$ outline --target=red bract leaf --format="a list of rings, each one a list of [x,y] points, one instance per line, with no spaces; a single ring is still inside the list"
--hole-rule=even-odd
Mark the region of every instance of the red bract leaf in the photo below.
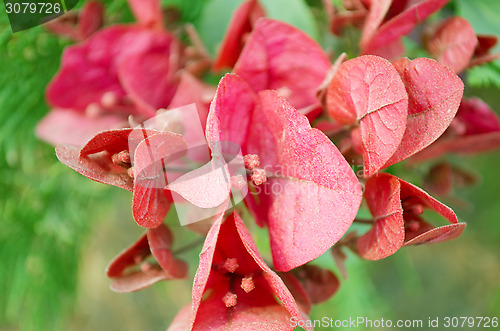
[[[385,16],[390,8],[393,1],[391,0],[380,0],[378,1],[372,1],[370,5],[369,12],[367,16],[363,26],[362,35],[360,41],[360,47],[365,48],[369,42],[373,37],[376,33],[378,28],[383,21]]]
[[[465,69],[471,60],[478,41],[473,28],[466,19],[459,17],[451,17],[443,22],[438,28],[433,36],[429,41],[427,47],[432,56],[433,56],[442,64],[447,66],[455,72],[458,73]]]
[[[165,177],[165,167],[168,163],[177,159],[184,155],[187,149],[187,145],[181,135],[168,132],[161,132],[154,135],[148,136],[138,144],[134,157],[134,186],[133,209],[134,218],[139,225],[144,227],[153,228],[161,224],[169,209],[170,205],[165,195],[164,190],[167,185]]]
[[[361,195],[360,186],[354,173],[338,150],[324,134],[317,130],[311,128],[306,117],[301,115],[274,91],[264,91],[259,93],[257,107],[252,92],[244,81],[233,75],[226,75],[221,81],[207,121],[207,139],[210,143],[214,141],[231,141],[241,145],[243,154],[258,154],[260,165],[269,175],[259,194],[247,196],[246,202],[260,224],[268,224],[275,267],[279,270],[289,270],[313,259],[320,255],[340,239],[351,223],[359,206]],[[338,213],[330,213],[335,209]]]
[[[163,15],[160,0],[128,0],[129,5],[133,13],[136,18],[142,25],[153,28],[162,28],[163,24]]]
[[[361,198],[360,186],[354,173],[338,150],[325,135],[318,130],[311,128],[305,116],[301,115],[289,104],[274,91],[264,91],[259,94],[259,104],[254,112],[247,142],[248,153],[257,154],[260,159],[261,167],[272,173],[276,172],[275,176],[271,175],[265,185],[279,188],[279,194],[269,194],[270,206],[268,213],[268,223],[274,264],[277,270],[286,271],[303,264],[319,256],[340,239],[350,225],[358,209]]]
[[[168,185],[168,189],[177,193],[194,205],[201,208],[213,208],[221,205],[229,196],[231,187],[229,171],[226,164],[218,159],[211,159],[213,160],[199,168],[189,172]]]
[[[305,291],[313,304],[318,304],[326,301],[332,297],[337,291],[340,285],[338,278],[330,271],[326,269],[313,265],[304,265],[292,271],[302,283]]]
[[[312,303],[310,298],[304,287],[294,274],[292,273],[293,271],[287,272],[277,272],[277,273],[283,281],[286,286],[290,292],[293,296],[298,306],[301,310],[307,314],[311,312],[312,307]]]
[[[438,141],[411,158],[411,162],[422,162],[440,156],[447,153],[468,154],[472,154],[484,152],[500,148],[500,132],[492,132],[481,134],[461,137],[454,139],[445,139],[441,141]]]
[[[250,126],[250,121],[255,104],[255,95],[248,84],[242,79],[235,75],[228,74],[223,77],[219,83],[216,94],[211,104],[209,115],[207,120],[206,135],[208,143],[226,141],[236,143],[244,148]],[[243,151],[245,155],[248,152]]]
[[[75,41],[84,41],[103,26],[103,7],[99,2],[90,0],[86,2],[77,14],[73,11],[69,12],[62,16],[45,23],[44,27],[57,35],[69,38]]]
[[[365,177],[369,177],[381,169],[394,153],[400,144],[404,133],[407,115],[408,97],[403,83],[399,74],[389,62],[383,58],[372,56],[362,56],[343,63],[329,85],[327,92],[327,108],[330,115],[340,123],[349,124],[359,123],[361,131]]]
[[[133,190],[133,180],[128,174],[125,168],[113,164],[110,155],[105,153],[100,153],[83,157],[80,156],[80,149],[74,146],[68,145],[58,145],[56,148],[56,154],[59,160],[64,164],[88,178],[98,182],[115,186],[131,191]]]
[[[118,80],[115,62],[119,60],[116,55],[121,53],[125,47],[131,46],[129,40],[133,34],[138,32],[134,29],[123,26],[117,26],[103,30],[84,43],[66,48],[62,58],[61,68],[48,87],[47,96],[49,103],[57,107],[72,109],[84,110],[90,103],[100,103],[102,96],[107,92],[112,92],[119,98],[123,98],[125,94]]]
[[[98,133],[103,131],[127,125],[122,117],[113,115],[103,116],[96,118],[92,118],[85,116],[85,114],[65,109],[59,109],[57,108],[50,111],[36,126],[36,134],[38,138],[51,144],[56,145],[60,143],[75,145],[80,145],[90,139]]]
[[[172,36],[170,40],[166,40],[157,47],[147,49],[143,52],[139,52],[125,57],[119,66],[119,75],[120,81],[132,100],[142,111],[142,113],[154,116],[156,110],[167,107],[174,96],[177,86],[178,81],[174,76],[178,69],[179,55],[174,53],[179,53],[179,46]]]
[[[398,178],[401,185],[401,191],[400,196],[403,203],[403,207],[406,212],[405,201],[406,200],[410,201],[412,205],[418,204],[424,207],[433,210],[443,216],[447,220],[451,223],[457,223],[458,221],[456,216],[452,209],[445,205],[440,202],[418,187],[412,184],[402,180]]]
[[[234,73],[246,80],[255,92],[270,89],[278,90],[292,105],[298,109],[310,106],[317,103],[316,91],[321,84],[330,66],[330,61],[319,45],[302,31],[285,23],[265,18],[260,18],[257,23],[234,68]]]
[[[151,253],[148,241],[147,234],[145,233],[133,244],[127,248],[114,258],[110,263],[106,270],[107,277],[114,278],[119,277],[123,275],[124,271],[129,267],[138,263],[138,261],[144,261]]]
[[[102,4],[96,1],[87,1],[84,5],[79,15],[78,24],[78,32],[80,39],[78,40],[85,40],[102,27],[103,23],[104,8],[103,8]]]
[[[376,32],[369,40],[369,42],[364,39],[364,47],[362,47],[362,54],[378,54],[377,52],[385,46],[390,44],[405,35],[411,32],[416,25],[426,19],[428,16],[442,8],[449,0],[423,0],[413,5],[380,26]]]
[[[464,98],[460,106],[456,116],[446,134],[432,145],[415,155],[411,160],[414,162],[420,162],[431,158],[435,158],[446,153],[456,153],[471,154],[495,149],[500,147],[500,121],[497,114],[483,101],[477,98],[468,99]]]
[[[265,15],[264,10],[257,0],[247,0],[240,5],[233,14],[223,41],[213,65],[213,70],[220,70],[224,68],[232,68],[236,63],[245,43],[246,36],[251,32],[256,21]]]
[[[405,85],[408,96],[408,116],[406,128],[401,143],[394,154],[385,165],[385,167],[401,161],[425,148],[442,135],[453,119],[459,107],[463,91],[463,83],[454,72],[433,60],[424,58],[419,58],[411,61],[406,58],[393,63],[400,74]]]
[[[442,242],[458,238],[462,234],[466,227],[466,223],[459,222],[461,223],[452,224],[435,228],[413,238],[405,242],[404,246],[414,245],[427,244]]]
[[[215,94],[215,88],[211,85],[206,84],[184,70],[180,77],[179,84],[175,93],[169,105],[169,109],[173,109],[195,103],[203,128],[205,128],[210,102]],[[189,125],[189,123],[184,123],[185,125]],[[188,137],[185,139],[189,141]]]
[[[426,179],[425,180],[424,188],[430,192],[440,195],[448,195],[451,191],[453,187],[453,170],[449,163],[441,163],[434,166],[430,169]]]
[[[133,129],[129,128],[123,128],[125,129],[120,129],[104,131],[97,134],[84,145],[80,152],[80,156],[85,157],[85,156],[105,151],[112,155],[120,152],[124,150],[129,150],[129,143],[128,138]]]
[[[185,277],[187,274],[187,265],[186,263],[175,258],[172,253],[171,248],[173,237],[170,229],[163,224],[158,227],[153,229],[148,229],[147,236],[151,252],[153,256],[170,279],[176,279]]]
[[[405,234],[403,216],[403,210],[400,197],[400,183],[397,177],[381,173],[376,176],[372,177],[366,182],[364,195],[371,213],[373,215],[374,225],[370,230],[358,239],[357,244],[359,253],[363,258],[371,260],[376,260],[384,258],[393,254],[402,246],[405,238]]]
[[[223,224],[222,215],[215,223],[208,234],[200,256],[200,263],[194,280],[193,291],[193,301],[191,315],[184,310],[175,320],[173,325],[189,325],[186,320],[191,317],[191,326],[186,330],[225,330],[229,327],[236,330],[290,330],[290,318],[295,318],[299,321],[304,319],[293,297],[279,276],[270,269],[261,258],[251,237],[238,215],[233,213]],[[169,330],[178,330],[171,326]],[[281,301],[281,306],[277,299]]]
[[[64,51],[60,70],[51,82],[47,90],[47,98],[50,104],[57,107],[83,111],[91,104],[100,105],[105,94],[111,94],[115,100],[116,108],[123,108],[122,112],[127,116],[131,113],[141,114],[128,104],[125,99],[126,93],[118,77],[119,64],[127,57],[136,54],[143,54],[148,50],[168,48],[174,38],[164,31],[156,31],[136,26],[114,26],[103,30],[95,34],[83,43],[69,47]],[[141,78],[136,75],[136,79]],[[147,112],[146,116],[151,115]]]
[[[462,233],[465,223],[459,223],[453,210],[441,203],[421,189],[392,175],[382,173],[369,179],[366,184],[365,197],[375,222],[373,228],[357,240],[357,245],[360,255],[368,259],[380,259],[393,254],[401,247],[407,245],[438,242],[456,238]],[[435,228],[420,217],[425,208],[433,210],[444,217],[451,225]]]
[[[498,116],[489,106],[489,105],[479,98],[464,98],[461,103],[455,119],[454,121],[458,122],[463,125],[465,129],[463,133],[464,136],[474,135],[491,132],[500,132],[500,120]]]
[[[469,64],[469,67],[480,65],[491,62],[499,58],[500,58],[500,54],[499,52],[491,54],[488,52],[498,43],[498,38],[493,35],[477,35],[478,43],[474,52],[473,58]]]
[[[172,235],[169,229],[164,225],[154,229],[149,229],[138,241],[114,258],[107,269],[107,276],[113,279],[111,286],[112,291],[123,293],[135,291],[143,289],[161,280],[185,278],[187,271],[187,265],[182,261],[175,258],[172,254],[170,249],[172,241]],[[153,265],[144,261],[152,254],[159,263],[159,265]],[[140,270],[127,272],[127,269],[140,266]]]
[[[498,42],[498,37],[494,35],[477,35],[478,43],[474,52],[474,57],[480,57],[488,54],[488,53]]]

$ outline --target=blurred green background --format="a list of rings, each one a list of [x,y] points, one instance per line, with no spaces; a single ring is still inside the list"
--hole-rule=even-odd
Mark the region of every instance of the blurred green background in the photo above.
[[[0,7],[0,330],[30,331],[35,330],[165,330],[179,309],[190,301],[192,279],[158,284],[139,293],[119,294],[111,292],[104,271],[109,261],[142,233],[131,217],[129,192],[91,182],[58,162],[53,147],[37,140],[33,134],[35,125],[48,111],[44,98],[45,87],[58,68],[63,48],[71,42],[54,37],[40,27],[12,34],[3,5]],[[451,162],[474,171],[481,179],[479,184],[454,193],[467,204],[452,205],[461,220],[469,223],[461,239],[442,244],[406,248],[391,257],[375,262],[363,261],[351,255],[347,262],[348,276],[335,297],[314,309],[311,318],[331,317],[337,319],[355,318],[359,316],[375,319],[423,319],[450,316],[500,316],[500,180],[497,173],[500,162],[500,151],[477,156],[449,158]],[[177,8],[181,22],[194,22],[207,46],[213,52],[224,33],[232,12],[241,1],[221,0],[204,1],[188,0],[167,0],[163,4]],[[323,44],[333,46],[349,44],[349,40],[338,41],[326,36],[319,27],[323,22],[317,19],[321,0],[264,0],[264,4],[270,16],[287,21],[301,28]],[[454,0],[446,8],[445,13],[462,15],[470,20],[477,32],[500,35],[500,0]],[[471,70],[465,78],[468,85],[465,95],[481,97],[496,110],[500,111],[500,66],[498,62]],[[107,22],[133,20],[125,1],[106,0]],[[191,261],[191,278],[195,271],[196,250],[181,256]],[[317,260],[322,265],[336,268],[328,254]],[[264,240],[259,233],[256,240]]]

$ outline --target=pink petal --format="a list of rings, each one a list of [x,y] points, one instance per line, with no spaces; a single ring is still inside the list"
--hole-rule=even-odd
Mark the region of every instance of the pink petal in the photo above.
[[[102,4],[96,1],[87,1],[84,5],[79,15],[78,22],[78,32],[79,36],[82,41],[87,39],[94,33],[100,29],[103,25],[104,8],[103,8]]]
[[[216,94],[211,104],[206,129],[206,138],[209,143],[226,141],[236,143],[244,148],[247,138],[250,120],[255,104],[255,95],[248,84],[242,79],[235,75],[228,74],[223,77],[219,83]]]
[[[139,225],[144,227],[153,228],[161,224],[167,213],[170,207],[170,203],[164,194],[164,189],[167,185],[163,167],[171,161],[178,159],[186,152],[187,146],[182,136],[168,132],[161,132],[157,134],[149,136],[140,143],[135,151],[134,168],[134,186],[133,209],[134,218]]]
[[[50,111],[37,125],[36,130],[36,134],[38,138],[53,145],[62,144],[69,144],[81,146],[99,132],[120,127],[125,123],[122,117],[110,115],[93,118],[87,117],[81,112],[68,109],[59,109],[57,108]]]
[[[340,285],[338,278],[331,271],[314,265],[307,264],[298,268],[293,271],[302,283],[305,291],[313,304],[318,304],[329,300],[337,291]]]
[[[365,177],[369,177],[381,169],[398,148],[404,133],[407,115],[408,97],[401,78],[390,62],[382,58],[373,56],[363,56],[345,62],[341,65],[339,70],[330,83],[327,93],[327,108],[330,115],[340,123],[350,124],[359,123],[361,131],[361,139],[363,143],[363,158]]]
[[[423,21],[429,16],[443,7],[449,0],[424,0],[408,8],[398,15],[381,25],[378,30],[368,42],[366,42],[362,50],[362,54],[372,54],[382,48],[403,36],[411,32],[416,25]]]
[[[403,210],[400,197],[400,184],[399,179],[389,174],[381,173],[376,176],[369,178],[365,186],[365,191],[364,195],[371,213],[373,215],[374,225],[370,230],[358,239],[357,244],[359,253],[363,258],[371,260],[378,260],[389,256],[395,253],[398,249],[402,247],[405,237],[405,230],[403,218]]]
[[[125,150],[129,150],[129,137],[133,129],[127,128],[120,129],[110,130],[104,131],[97,134],[84,145],[80,152],[80,154],[82,157],[101,152],[106,151],[111,155]]]
[[[311,128],[306,117],[300,114],[274,91],[264,91],[259,94],[259,104],[254,112],[247,142],[248,153],[257,154],[264,169],[277,175],[268,177],[268,188],[279,188],[279,193],[267,193],[272,204],[268,212],[270,236],[274,264],[277,270],[286,271],[303,264],[319,256],[339,240],[349,227],[356,214],[361,200],[360,186],[354,172],[334,145],[321,131]]]
[[[132,113],[140,114],[140,110],[135,110],[127,104],[125,97],[127,93],[123,88],[118,77],[119,64],[125,57],[143,53],[146,49],[155,49],[170,44],[172,38],[169,34],[159,31],[154,31],[136,26],[121,26],[117,25],[101,30],[93,35],[83,43],[66,48],[63,56],[60,70],[50,83],[46,92],[49,103],[54,106],[61,108],[74,109],[83,111],[91,104],[101,104],[103,95],[111,92],[121,106],[120,111],[128,115]],[[147,116],[152,114],[143,114]]]
[[[500,120],[497,114],[489,106],[489,105],[479,98],[463,98],[455,119],[465,126],[465,131],[463,134],[466,136],[492,132],[500,132]]]
[[[395,60],[402,57],[404,55],[405,51],[405,47],[401,39],[398,39],[372,52],[372,55],[382,57],[391,61]]]
[[[186,263],[175,258],[172,254],[170,248],[172,241],[172,235],[170,231],[164,224],[155,229],[149,229],[138,241],[114,258],[107,269],[107,273],[108,277],[113,278],[111,289],[116,292],[122,293],[136,291],[143,289],[159,281],[163,280],[184,278],[187,273],[187,267]],[[126,272],[126,269],[139,265],[144,262],[147,267],[141,267],[141,271]],[[160,265],[152,265],[144,261],[152,254]]]
[[[203,128],[205,128],[210,103],[215,93],[215,89],[213,86],[206,84],[187,72],[183,71],[181,74],[178,86],[176,92],[169,105],[169,109],[179,108],[180,107],[195,103]],[[189,142],[188,136],[184,138]],[[185,125],[189,125],[191,123],[185,123]]]
[[[454,174],[454,170],[450,164],[445,162],[434,165],[430,170],[424,182],[424,188],[429,191],[438,195],[445,196],[450,194],[453,188]]]
[[[234,329],[257,330],[265,329],[274,330],[288,329],[291,317],[302,320],[302,316],[293,297],[279,276],[270,269],[261,258],[251,237],[239,216],[234,212],[222,225],[222,215],[216,222],[208,234],[200,256],[200,264],[194,280],[193,290],[192,325],[194,330],[201,329],[226,330],[229,324]],[[245,274],[255,274],[255,289],[246,294],[239,286],[232,289],[237,294],[237,303],[233,308],[223,304],[222,295],[230,289],[229,280],[214,271],[214,267],[225,261],[228,257],[235,258],[238,264],[238,272]],[[201,298],[210,285],[212,289],[206,300]],[[276,295],[284,306],[280,306],[271,294]]]
[[[373,37],[376,33],[378,28],[383,21],[393,1],[391,0],[381,0],[377,1],[372,1],[370,6],[368,15],[365,20],[363,27],[362,34],[360,42],[360,46],[362,49],[366,47],[369,42]]]
[[[494,150],[500,148],[500,132],[490,132],[481,134],[459,137],[450,139],[440,140],[428,147],[411,158],[411,162],[420,162],[441,156],[446,153],[469,154],[474,154]]]
[[[249,83],[250,87],[256,92],[267,89],[277,90],[297,109],[304,108],[317,103],[316,92],[326,75],[330,67],[330,61],[319,45],[302,31],[292,26],[282,22],[261,17],[257,22],[251,35],[245,46],[235,67],[234,72]]]
[[[135,264],[139,261],[143,261],[151,253],[146,233],[145,233],[133,244],[127,248],[114,258],[110,263],[106,270],[107,277],[114,278],[119,277],[123,275],[124,271],[130,266]]]
[[[177,279],[186,277],[187,273],[187,264],[184,262],[175,258],[171,251],[171,247],[173,240],[172,234],[169,228],[162,223],[160,226],[156,228],[148,229],[147,236],[151,252],[154,257],[167,275],[169,279]]]
[[[180,177],[168,185],[168,189],[177,193],[190,202],[200,208],[213,208],[220,205],[229,198],[230,191],[231,187],[229,171],[226,162],[220,162],[219,159],[213,159],[209,163]]]
[[[447,206],[443,204],[431,196],[426,192],[420,188],[414,185],[403,180],[398,178],[401,186],[401,191],[400,196],[403,203],[405,200],[410,198],[417,201],[424,207],[433,210],[444,217],[448,221],[451,223],[458,223],[457,217],[453,210]]]
[[[474,57],[478,57],[482,56],[487,55],[490,50],[498,43],[498,37],[494,35],[477,35],[478,43],[474,52]]]
[[[125,94],[118,80],[115,63],[118,59],[116,55],[120,54],[126,40],[134,30],[123,25],[102,30],[90,38],[87,42],[66,48],[63,54],[61,68],[48,87],[47,96],[49,103],[57,107],[84,110],[90,103],[100,103],[103,93],[112,92],[118,97],[122,98]]]
[[[173,36],[166,33],[157,34],[157,39],[154,45],[150,48],[146,49],[142,52],[137,52],[127,56],[124,56],[118,67],[118,75],[123,87],[135,104],[142,109],[142,113],[153,117],[157,109],[167,108],[174,95],[177,87],[177,81],[174,76],[178,69],[175,60],[179,46]]]
[[[459,17],[451,17],[444,21],[439,27],[428,43],[429,52],[442,64],[447,66],[455,72],[459,73],[467,67],[474,53],[478,40],[473,28],[466,19]]]
[[[110,286],[111,290],[118,293],[126,293],[138,291],[146,288],[160,281],[170,279],[168,275],[158,266],[155,266],[145,271],[137,272],[133,272],[114,279]]]
[[[133,180],[128,174],[125,168],[117,166],[113,163],[109,154],[104,153],[100,153],[83,157],[80,154],[80,149],[74,146],[68,145],[58,145],[56,148],[56,154],[59,160],[64,164],[88,178],[98,182],[115,186],[131,191],[133,190]]]
[[[128,3],[134,15],[139,22],[146,27],[150,27],[160,29],[163,25],[163,15],[160,0],[128,0]]]
[[[466,227],[466,223],[459,222],[461,223],[452,224],[435,228],[409,240],[410,241],[405,242],[404,246],[424,244],[428,244],[442,242],[458,238],[462,234]]]
[[[246,35],[252,31],[254,23],[261,17],[265,16],[264,10],[257,0],[247,0],[240,5],[233,14],[223,41],[213,65],[213,70],[220,70],[224,68],[231,68],[236,64],[244,45]]]
[[[463,83],[455,73],[432,59],[420,58],[414,60],[404,59],[393,62],[402,77],[409,97],[408,106],[408,116],[406,128],[402,141],[392,157],[386,162],[385,167],[401,161],[427,147],[441,135],[451,123],[459,107],[463,91]]]

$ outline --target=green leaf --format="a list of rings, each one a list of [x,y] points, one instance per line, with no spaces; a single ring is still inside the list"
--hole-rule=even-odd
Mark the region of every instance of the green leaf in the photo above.
[[[467,82],[469,86],[482,88],[489,87],[495,87],[500,89],[500,61],[497,60],[493,62],[471,68],[467,73]]]

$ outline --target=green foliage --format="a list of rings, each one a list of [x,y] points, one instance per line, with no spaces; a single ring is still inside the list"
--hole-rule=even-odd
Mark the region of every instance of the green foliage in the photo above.
[[[44,88],[57,69],[63,46],[67,43],[48,34],[40,27],[13,34],[6,18],[3,14],[0,18],[0,128],[0,217],[2,224],[0,235],[0,257],[2,264],[0,271],[0,292],[2,296],[0,303],[0,324],[16,326],[19,331],[42,330],[66,330],[64,323],[75,302],[79,257],[86,232],[100,208],[92,208],[96,213],[88,213],[90,205],[106,192],[102,188],[77,176],[70,170],[57,162],[53,148],[37,140],[33,132],[37,122],[48,110],[44,100]]]
[[[500,61],[497,61],[479,66],[474,67],[470,69],[467,73],[467,83],[472,87],[486,88],[487,87],[494,87],[500,89]]]

